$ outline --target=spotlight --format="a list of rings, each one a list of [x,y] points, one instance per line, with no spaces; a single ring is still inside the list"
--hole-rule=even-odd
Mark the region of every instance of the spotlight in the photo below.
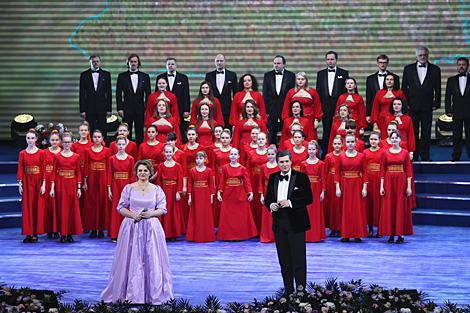
[[[33,116],[29,114],[22,114],[16,116],[11,123],[11,137],[13,141],[14,146],[25,146],[25,135],[21,136],[18,132],[25,133],[31,128],[35,128],[37,126],[37,122],[35,121]]]
[[[118,128],[120,123],[116,115],[114,115],[114,114],[107,118],[107,132],[110,132],[117,131]]]
[[[436,139],[439,139],[439,146],[444,147],[449,147],[453,146],[453,133],[452,129],[453,123],[453,118],[448,116],[444,114],[440,116],[436,122],[435,127],[435,133]]]

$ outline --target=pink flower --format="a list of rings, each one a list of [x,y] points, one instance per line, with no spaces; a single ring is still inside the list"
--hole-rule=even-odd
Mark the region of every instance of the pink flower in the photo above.
[[[324,312],[324,313],[328,312],[328,308],[324,307],[321,308],[322,312]]]
[[[274,304],[272,301],[270,303],[269,301],[267,305],[270,306]]]
[[[22,303],[21,305],[20,303],[19,308],[25,308],[25,307]]]
[[[375,302],[373,305],[373,308],[378,308],[378,306]]]
[[[279,298],[281,299],[279,300],[281,304],[286,303],[287,302],[286,298],[282,297],[283,298]]]
[[[307,309],[305,309],[307,313],[311,313],[312,312],[312,308],[309,306],[307,307],[305,308]]]
[[[12,294],[11,293],[7,291],[8,292],[5,292],[6,297],[7,296],[11,296]]]
[[[331,295],[333,292],[330,290],[326,290],[326,292],[325,293],[329,295]]]

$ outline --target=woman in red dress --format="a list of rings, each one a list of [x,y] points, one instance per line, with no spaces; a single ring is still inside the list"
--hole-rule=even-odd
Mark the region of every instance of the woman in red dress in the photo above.
[[[260,118],[265,126],[267,123],[267,117],[264,100],[262,96],[258,91],[258,83],[256,79],[253,75],[249,74],[244,74],[239,81],[238,88],[239,92],[236,93],[233,99],[232,103],[230,116],[229,121],[230,125],[236,126],[239,120],[242,119],[242,112],[244,107],[247,100],[252,100],[258,109],[259,107],[259,112]]]
[[[208,104],[214,120],[219,124],[224,125],[224,122],[221,108],[220,103],[218,99],[214,97],[212,87],[209,81],[203,81],[200,86],[198,98],[194,99],[191,110],[190,124],[197,124],[197,118],[200,106],[203,104]]]
[[[383,235],[390,236],[388,242],[393,244],[395,235],[399,236],[396,243],[404,243],[404,235],[413,235],[413,230],[412,217],[409,197],[412,193],[412,176],[410,156],[407,151],[400,147],[401,135],[399,131],[393,131],[390,137],[392,143],[392,147],[384,152],[382,161],[380,193],[382,196],[382,205],[379,226],[379,234]]]
[[[212,206],[215,193],[214,176],[212,169],[205,166],[207,159],[205,151],[201,151],[196,154],[196,159],[197,167],[192,168],[189,173],[188,188],[188,204],[190,208],[186,240],[197,242],[211,242],[216,240]]]
[[[289,127],[290,135],[290,139],[284,140],[286,141],[281,141],[279,146],[279,150],[287,150],[292,149],[295,145],[293,137],[294,133],[299,130],[303,131],[303,129],[304,129],[300,123],[295,122]],[[303,140],[303,144],[306,148],[307,146],[308,142],[304,141]]]
[[[264,164],[260,167],[260,176],[258,189],[260,194],[260,201],[263,206],[265,205],[264,198],[265,193],[266,195],[269,176],[273,173],[280,171],[276,160],[277,149],[275,145],[270,145],[267,149],[267,154],[268,162]],[[262,209],[262,222],[260,236],[260,243],[274,243],[275,241],[274,234],[272,230],[273,219],[270,210]]]
[[[30,129],[26,134],[26,141],[28,145],[26,149],[20,152],[19,159],[17,176],[19,188],[19,192],[22,197],[22,234],[26,236],[23,243],[38,242],[38,234],[44,234],[45,224],[48,229],[48,221],[45,208],[45,196],[44,196],[46,185],[44,170],[45,169],[44,154],[43,150],[39,150],[36,146],[37,134],[34,129]]]
[[[180,164],[176,163],[173,158],[175,147],[167,144],[164,148],[164,154],[166,161],[158,165],[157,181],[157,185],[161,186],[166,196],[167,206],[168,211],[166,215],[161,216],[162,225],[164,230],[167,241],[176,241],[176,238],[182,236],[185,232],[186,228],[181,205],[182,201],[180,201],[182,197],[182,174],[183,170]]]
[[[319,95],[318,94],[315,89],[308,86],[308,79],[305,72],[299,72],[297,75],[295,88],[292,88],[287,94],[284,105],[282,115],[282,119],[285,124],[285,120],[288,119],[292,112],[291,106],[294,101],[299,101],[303,108],[303,116],[309,120],[312,130],[313,139],[317,140],[317,129],[319,126],[319,122],[322,118],[323,114]]]
[[[59,238],[58,217],[56,202],[49,194],[51,189],[51,183],[54,169],[53,165],[54,163],[55,155],[61,152],[62,150],[60,146],[61,141],[60,134],[58,130],[52,130],[49,140],[51,145],[52,146],[44,150],[45,172],[44,174],[46,183],[45,192],[45,213],[47,221],[46,225],[45,232],[47,232],[47,238]]]
[[[167,102],[161,99],[157,103],[157,110],[154,116],[149,120],[150,124],[157,126],[158,132],[157,136],[157,140],[161,142],[165,142],[167,133],[172,131],[176,133],[178,138],[177,146],[181,145],[182,141],[180,137],[180,131],[178,122],[172,115],[169,110]],[[144,137],[145,141],[148,140],[147,136]]]
[[[246,100],[245,104],[242,110],[242,116],[235,125],[233,139],[233,145],[238,148],[242,146],[251,142],[251,129],[254,127],[260,127],[261,131],[267,133],[266,122],[263,122],[259,114],[259,110],[256,104],[253,100]]]
[[[304,146],[304,134],[301,130],[297,130],[294,134],[293,139],[295,146],[287,150],[290,151],[292,155],[292,169],[297,170],[295,171],[300,171],[300,167],[302,162],[306,160],[309,156],[307,147]]]
[[[402,136],[402,145],[408,151],[410,155],[410,159],[413,159],[413,155],[416,148],[415,139],[415,135],[411,117],[408,116],[408,109],[406,101],[404,98],[396,97],[398,98],[393,99],[390,105],[389,111],[392,115],[386,120],[386,125],[387,125],[394,120],[398,122],[398,129]],[[388,137],[388,130],[387,132],[387,139]]]
[[[398,82],[395,82],[394,75],[389,73],[384,80],[384,84],[383,89],[379,90],[376,95],[374,101],[371,114],[371,122],[374,126],[374,130],[379,129],[383,135],[386,133],[386,126],[387,128],[386,120],[391,114],[389,110],[390,104],[393,99],[397,97],[405,98],[403,91],[399,89]]]
[[[136,178],[134,172],[135,159],[130,155],[126,153],[128,140],[125,135],[118,135],[116,139],[115,146],[118,151],[117,153],[111,156],[107,165],[107,180],[109,198],[112,204],[109,214],[109,224],[108,237],[110,237],[112,242],[117,242],[119,232],[121,223],[124,218],[117,209],[120,199],[122,191],[126,185],[135,182]]]
[[[239,155],[238,149],[232,148],[229,155],[230,159],[230,163],[223,166],[223,169],[220,181],[218,183],[218,201],[222,202],[221,211],[218,230],[217,237],[222,240],[237,241],[251,238],[257,236],[258,234],[249,203],[253,198],[252,187],[250,181],[248,172],[244,166],[238,163]]]
[[[386,138],[381,140],[379,144],[379,147],[385,150],[387,150],[391,148],[392,146],[392,144],[390,140],[390,136],[394,130],[395,131],[398,130],[398,122],[395,120],[393,120],[387,124],[387,136]],[[406,150],[407,150],[407,145],[402,141],[400,141],[400,147]]]
[[[317,133],[316,129],[312,127],[308,118],[304,117],[303,108],[302,104],[299,100],[295,100],[291,103],[290,110],[290,115],[285,119],[283,124],[283,128],[280,141],[281,143],[291,138],[292,138],[291,128],[295,123],[299,123],[302,127],[302,131],[304,131],[307,141],[313,140],[317,140]]]
[[[179,127],[180,117],[177,100],[176,96],[171,92],[167,90],[167,83],[164,78],[160,78],[157,83],[158,91],[150,94],[147,103],[146,109],[144,126],[147,128],[152,122],[150,121],[157,112],[156,111],[158,101],[161,99],[165,100],[174,119],[178,122]]]
[[[380,133],[377,131],[372,131],[369,137],[370,148],[363,151],[366,158],[369,182],[368,187],[368,193],[366,199],[366,210],[367,222],[369,231],[368,236],[369,238],[373,237],[373,228],[378,226],[380,213],[381,202],[380,189],[381,165],[384,149],[382,149],[377,145],[380,141]],[[378,234],[376,238],[380,238]]]
[[[262,132],[257,135],[257,149],[251,151],[247,157],[247,163],[246,168],[250,175],[250,180],[253,191],[253,201],[249,202],[253,213],[252,214],[259,234],[261,232],[263,211],[267,209],[260,202],[259,182],[261,178],[261,165],[268,163],[266,143],[267,141],[267,134]]]
[[[149,178],[151,182],[155,182],[157,175],[157,166],[161,163],[164,145],[164,143],[159,142],[156,138],[158,133],[156,125],[148,125],[146,134],[148,138],[148,140],[140,145],[137,155],[137,161],[142,160],[149,160],[152,164],[154,168],[154,174]]]
[[[365,149],[365,145],[364,141],[359,138],[358,135],[357,129],[357,125],[355,121],[351,119],[352,120],[347,121],[345,127],[345,132],[348,133],[354,133],[358,139],[355,148],[355,150],[362,153]],[[344,144],[343,147],[343,152],[347,150],[346,146]],[[345,140],[344,136],[343,138],[343,142]]]
[[[85,151],[85,176],[83,182],[83,191],[87,194],[82,217],[82,222],[84,229],[91,230],[90,238],[104,238],[104,231],[108,229],[109,208],[110,204],[107,193],[107,185],[108,181],[107,172],[107,168],[111,152],[108,148],[102,146],[103,136],[101,130],[95,130],[92,137],[94,144],[92,147]]]
[[[353,78],[348,78],[345,82],[345,87],[347,92],[339,97],[337,103],[337,108],[342,104],[347,104],[351,111],[351,118],[355,120],[359,129],[360,136],[364,135],[364,130],[367,126],[366,114],[364,101],[362,97],[358,93],[356,80]]]
[[[323,168],[324,162],[318,159],[317,155],[319,148],[317,141],[310,141],[308,144],[308,150],[309,158],[301,163],[300,171],[307,174],[310,180],[313,197],[313,203],[307,206],[311,226],[311,229],[306,232],[306,242],[319,242],[323,239],[326,239],[325,220],[323,210],[323,203],[325,195],[326,185],[325,172]]]
[[[328,227],[331,231],[328,237],[340,237],[341,224],[342,218],[342,204],[341,199],[336,196],[336,187],[335,183],[336,163],[339,156],[342,152],[343,144],[343,138],[338,134],[333,141],[333,151],[329,153],[325,156],[324,167],[326,182],[326,194],[324,204],[325,227]]]
[[[251,141],[249,144],[246,144],[241,147],[240,148],[240,156],[239,163],[246,167],[247,162],[247,159],[250,153],[258,148],[258,136],[261,131],[261,127],[256,126],[252,128],[250,133]]]
[[[360,153],[355,150],[357,139],[355,134],[347,134],[345,139],[347,150],[338,157],[336,164],[335,178],[336,190],[336,194],[342,201],[342,219],[341,232],[342,242],[348,242],[350,238],[355,238],[355,242],[361,242],[361,237],[368,237],[365,204],[365,198],[367,195],[367,186],[368,180],[366,160],[364,154]]]
[[[198,113],[197,117],[196,128],[198,132],[197,142],[201,144],[205,149],[206,154],[208,154],[210,150],[210,146],[214,140],[214,128],[217,123],[218,122],[214,121],[211,109],[209,105],[203,102],[199,107]]]
[[[82,226],[80,214],[79,199],[81,195],[81,185],[82,179],[79,159],[79,155],[71,151],[72,141],[73,141],[71,133],[64,133],[62,137],[62,143],[63,151],[55,155],[54,163],[53,167],[54,169],[52,178],[50,196],[54,198],[56,195],[56,204],[57,208],[60,234],[61,234],[60,242],[63,243],[67,242],[71,243],[75,242],[72,236],[82,234]]]
[[[338,106],[338,107],[336,116],[334,118],[330,135],[328,153],[333,151],[333,140],[337,135],[341,135],[343,141],[346,135],[346,124],[351,118],[351,110],[347,104],[342,104]]]
[[[120,124],[118,128],[118,136],[123,136],[126,138],[127,142],[126,151],[124,151],[135,159],[137,158],[137,154],[138,150],[137,145],[136,143],[128,139],[129,132],[129,128],[128,124],[124,122],[124,123]],[[118,140],[115,141],[110,143],[109,149],[110,149],[113,155],[118,153],[118,148],[116,147],[117,141]]]
[[[221,139],[221,135],[224,129],[224,126],[220,124],[214,127],[214,141],[210,146],[210,153],[208,156],[210,157],[215,149],[217,149],[221,147],[222,146]]]
[[[177,137],[175,133],[174,132],[170,132],[169,134],[168,132],[166,139],[166,143],[175,147],[175,152],[173,156],[173,160],[181,165],[183,169],[183,194],[184,196],[187,192],[187,185],[188,175],[187,160],[186,155],[183,150],[179,149],[175,145],[177,141]]]

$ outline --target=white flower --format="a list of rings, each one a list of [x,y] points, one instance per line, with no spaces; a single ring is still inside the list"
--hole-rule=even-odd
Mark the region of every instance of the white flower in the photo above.
[[[335,304],[331,302],[326,302],[325,305],[327,308],[331,308],[334,309],[335,308]]]
[[[50,128],[54,127],[54,124],[53,123],[49,123],[48,126],[48,128]]]
[[[65,126],[61,123],[59,123],[58,122],[57,127],[63,127]]]
[[[228,313],[224,310],[219,309],[218,311],[217,309],[217,313]]]
[[[432,312],[436,313],[440,313],[441,311],[442,310],[438,307],[435,307],[434,311]]]
[[[400,311],[400,313],[411,313],[411,310],[408,308],[401,308]]]
[[[308,303],[300,303],[299,306],[300,308],[304,308],[307,304]]]
[[[49,311],[49,313],[58,313],[58,309],[56,308],[50,308]]]
[[[261,313],[266,313],[267,312],[267,308],[262,308],[261,311]]]
[[[345,287],[350,290],[353,290],[357,287],[353,284],[346,284]]]

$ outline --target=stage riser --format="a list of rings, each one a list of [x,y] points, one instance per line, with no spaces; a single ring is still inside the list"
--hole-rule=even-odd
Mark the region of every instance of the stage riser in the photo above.
[[[16,174],[18,169],[18,162],[0,162],[0,173],[3,174]]]
[[[20,215],[19,217],[17,216],[7,217],[1,214],[0,215],[0,228],[17,228],[22,226],[22,220]]]
[[[432,193],[437,194],[460,195],[470,194],[470,185],[452,184],[448,184],[428,182],[415,182],[415,191],[417,194],[422,193],[426,193],[428,194]]]
[[[462,216],[439,214],[423,214],[421,213],[417,214],[413,213],[413,225],[432,225],[447,226],[466,227],[470,227],[470,216]],[[436,238],[437,236],[440,234],[436,234]]]
[[[0,199],[0,215],[3,213],[8,212],[12,212],[21,213],[22,211],[22,202],[17,200],[19,200],[22,198],[18,197],[14,198],[13,197],[10,197],[6,198]]]
[[[19,190],[18,185],[6,184],[6,186],[0,186],[0,201],[2,198],[9,197],[14,197],[19,196]]]
[[[415,174],[432,174],[430,173],[437,174],[470,174],[470,162],[413,162],[413,169]]]
[[[466,200],[448,199],[421,198],[420,194],[417,194],[417,208],[426,208],[444,210],[442,211],[449,210],[454,210],[465,211],[470,213],[470,198],[464,199]],[[443,196],[442,194],[438,196]]]

